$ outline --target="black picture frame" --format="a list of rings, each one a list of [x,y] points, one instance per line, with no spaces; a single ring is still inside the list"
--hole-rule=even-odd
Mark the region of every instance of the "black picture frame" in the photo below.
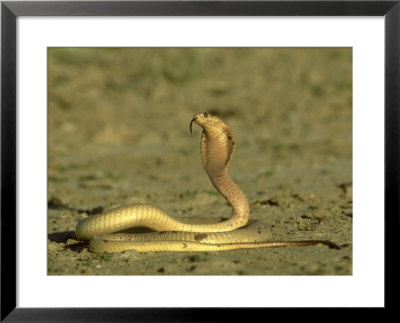
[[[161,309],[147,308],[56,308],[16,308],[17,293],[16,270],[16,191],[17,187],[16,174],[16,137],[17,133],[16,124],[16,43],[17,39],[16,20],[19,16],[384,16],[385,22],[385,253],[385,309],[391,309],[397,306],[391,289],[399,285],[398,273],[391,273],[391,268],[396,270],[395,261],[399,253],[397,245],[392,239],[399,234],[400,195],[399,190],[400,138],[399,134],[400,116],[400,1],[271,1],[262,1],[68,1],[64,2],[54,1],[34,2],[14,1],[2,1],[1,6],[1,320],[7,322],[84,322],[88,321],[105,322],[147,321],[160,322],[213,321],[213,322],[242,320],[237,312],[245,309],[215,308],[209,309],[165,308]],[[246,309],[253,312],[248,317],[264,317],[263,309]]]

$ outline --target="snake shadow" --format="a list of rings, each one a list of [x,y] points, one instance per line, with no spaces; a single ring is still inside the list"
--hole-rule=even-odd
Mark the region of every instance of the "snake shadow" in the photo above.
[[[75,231],[66,231],[62,232],[56,232],[48,234],[48,238],[51,242],[58,243],[63,243],[65,244],[64,248],[76,252],[80,253],[83,249],[88,248],[89,242],[87,241],[78,241],[76,236]],[[120,233],[133,234],[142,233],[155,232],[155,231],[145,227],[136,227],[119,231],[116,233]],[[67,244],[67,243],[69,239],[76,240],[78,242]]]
[[[48,239],[52,242],[58,243],[62,243],[66,244],[69,239],[77,240],[76,236],[75,231],[67,231],[63,232],[57,232],[48,234]],[[83,249],[87,248],[88,244],[86,242],[81,241],[67,245],[63,248],[68,249],[80,253]]]

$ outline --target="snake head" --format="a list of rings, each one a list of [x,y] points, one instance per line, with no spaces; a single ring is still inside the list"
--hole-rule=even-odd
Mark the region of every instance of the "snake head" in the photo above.
[[[208,118],[209,114],[206,112],[202,113],[199,113],[194,115],[190,123],[190,131],[192,135],[192,126],[193,122],[194,122],[199,125],[198,121],[196,121],[202,117],[207,118]]]
[[[199,113],[194,115],[190,123],[190,131],[192,134],[192,126],[193,122],[202,127],[204,131],[208,132],[216,129],[220,129],[228,127],[227,125],[223,123],[223,121],[216,117],[211,115],[206,112],[202,113]]]
[[[215,116],[211,115],[206,112],[200,113],[194,115],[190,123],[190,131],[192,134],[192,126],[193,122],[200,126],[203,130],[207,136],[210,136],[214,138],[218,138],[223,141],[230,141],[233,146],[234,146],[233,134],[231,130],[228,125],[223,122],[222,120]]]

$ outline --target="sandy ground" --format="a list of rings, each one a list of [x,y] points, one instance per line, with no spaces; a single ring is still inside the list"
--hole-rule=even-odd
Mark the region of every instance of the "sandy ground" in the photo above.
[[[49,49],[48,252],[48,275],[352,275],[352,49],[83,49],[60,48]],[[112,254],[97,254],[89,252],[86,244],[76,240],[74,232],[78,220],[107,208],[136,203],[149,203],[159,206],[174,217],[230,217],[231,208],[213,188],[201,164],[199,148],[201,129],[195,126],[192,137],[189,131],[189,124],[194,113],[205,111],[217,115],[229,124],[236,136],[237,148],[230,167],[231,176],[249,197],[252,218],[268,221],[272,227],[275,240],[301,240],[320,239],[329,240],[342,247],[338,251],[325,246],[295,247],[217,252],[179,252],[139,253],[134,251]]]

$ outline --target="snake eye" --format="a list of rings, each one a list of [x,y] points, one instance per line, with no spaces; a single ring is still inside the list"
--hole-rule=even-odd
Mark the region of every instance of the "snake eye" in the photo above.
[[[204,112],[204,117],[208,117],[208,116],[207,112]]]

